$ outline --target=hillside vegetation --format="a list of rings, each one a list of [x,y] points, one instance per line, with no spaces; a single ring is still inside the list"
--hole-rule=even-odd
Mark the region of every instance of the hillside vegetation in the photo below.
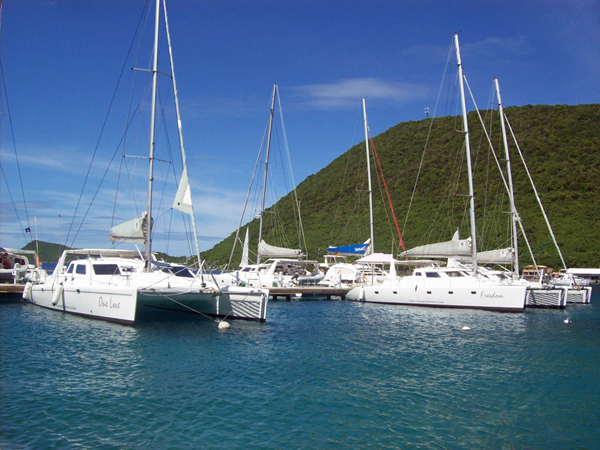
[[[600,218],[598,181],[600,173],[600,104],[571,106],[563,105],[510,107],[505,110],[568,267],[600,267]],[[448,117],[401,123],[374,138],[374,143],[406,248],[450,239],[458,228],[462,239],[469,236],[468,193],[464,141],[460,119]],[[319,259],[329,245],[347,245],[365,241],[369,236],[365,143],[352,148],[317,173],[306,178],[297,188],[308,259]],[[507,196],[476,113],[472,112],[469,116],[477,218],[479,251],[509,246]],[[509,141],[516,206],[538,263],[559,269],[562,265],[549,233],[532,188],[509,131]],[[398,254],[399,241],[376,161],[372,155],[375,251]],[[278,226],[262,230],[265,241],[276,246],[277,235],[298,236],[290,198],[284,197],[269,210],[278,214]],[[229,259],[235,232],[202,255],[216,266],[226,264]],[[496,153],[504,161],[498,112],[482,111]],[[250,249],[257,249],[258,219],[250,223]],[[520,241],[521,266],[532,262],[522,235]],[[237,244],[232,263],[238,265],[241,255],[241,246]]]

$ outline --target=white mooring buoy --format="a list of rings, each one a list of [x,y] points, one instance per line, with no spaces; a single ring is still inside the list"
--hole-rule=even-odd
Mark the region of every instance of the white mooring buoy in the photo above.
[[[220,323],[219,321],[218,329],[228,329],[230,328],[230,324],[229,323],[225,321],[221,321]]]
[[[471,328],[467,326],[463,326],[462,329],[464,331],[470,331],[471,329]]]
[[[564,320],[564,323],[571,323],[571,319],[569,318],[568,318]]]

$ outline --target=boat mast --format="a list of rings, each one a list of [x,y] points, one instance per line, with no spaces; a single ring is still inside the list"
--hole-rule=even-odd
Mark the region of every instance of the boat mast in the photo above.
[[[154,153],[155,143],[155,121],[156,107],[157,87],[158,65],[158,44],[159,32],[160,10],[160,0],[156,0],[155,21],[155,35],[153,56],[152,83],[152,99],[151,114],[150,133],[149,156],[148,195],[146,233],[146,266],[145,270],[149,272],[152,264],[151,260],[152,224],[152,200],[153,178]]]
[[[183,137],[181,117],[176,84],[174,64],[167,15],[166,3],[163,1],[163,9],[165,20],[165,28],[167,37],[170,60],[171,68],[171,73],[174,95],[180,144],[183,165],[185,173],[187,174],[187,161]],[[193,210],[193,204],[190,204],[191,210],[191,218],[195,243],[198,262],[198,267],[201,267],[201,261],[198,238],[195,216]]]
[[[567,266],[557,242],[548,218],[540,198],[538,192],[527,165],[515,135],[509,122],[507,118],[506,118],[508,125],[510,131],[521,159],[537,200],[544,218],[553,241],[557,249],[560,258],[563,265],[564,269],[567,269]],[[535,264],[535,258],[534,261]],[[537,263],[536,266],[537,269]]]
[[[363,109],[364,125],[365,137],[366,155],[368,178],[369,207],[370,215],[370,254],[374,253],[374,228],[373,211],[372,196],[371,175],[370,162],[369,149],[368,126],[366,110],[366,102],[364,97],[362,100]]]
[[[277,88],[277,84],[275,82],[273,89],[272,99],[270,111],[270,115],[268,127],[268,133],[266,153],[265,160],[265,166],[263,184],[262,198],[261,203],[261,209],[259,227],[258,245],[260,249],[260,244],[262,240],[262,232],[264,212],[265,199],[267,184],[267,179],[268,169],[271,138],[272,127],[273,121],[275,100]],[[260,251],[257,251],[257,264],[260,263]]]
[[[518,245],[517,226],[517,213],[514,201],[514,193],[510,160],[510,156],[507,139],[502,103],[498,79],[496,77],[494,81],[497,95],[499,111],[500,116],[503,142],[507,167],[507,173],[509,193],[509,197],[511,214],[513,245],[514,256],[513,257],[514,264],[513,271],[518,278],[519,272]]]
[[[463,76],[463,72],[460,54],[459,45],[458,34],[454,34],[454,38],[456,51],[461,99],[461,103],[463,119],[463,132],[465,135],[465,144],[467,164],[469,188],[470,206],[470,214],[471,230],[472,246],[471,248],[473,264],[473,274],[477,273],[477,256],[476,233],[475,208],[473,181],[470,146],[470,142],[468,125]]]

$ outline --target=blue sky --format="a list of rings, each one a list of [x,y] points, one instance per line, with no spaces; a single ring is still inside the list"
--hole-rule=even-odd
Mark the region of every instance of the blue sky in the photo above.
[[[453,34],[459,31],[464,70],[479,106],[486,108],[493,77],[499,77],[504,106],[535,104],[579,104],[600,102],[600,3],[592,0],[464,1],[318,0],[312,1],[169,0],[168,8],[183,126],[201,250],[208,249],[236,229],[267,120],[272,83],[278,82],[294,176],[297,183],[321,169],[360,140],[361,97],[367,97],[369,124],[374,136],[401,122],[424,119],[426,106],[433,111]],[[2,13],[1,50],[3,76],[0,154],[4,175],[0,183],[0,246],[21,247],[37,233],[39,240],[64,242],[127,50],[144,6],[144,0],[105,0],[101,2],[74,0],[4,0]],[[78,247],[107,248],[115,183],[105,182],[74,244]],[[92,170],[84,201],[90,200],[103,169]],[[100,145],[96,158],[100,165],[111,158],[113,147]],[[169,254],[185,254],[185,245],[172,238]],[[27,208],[26,216],[15,160],[16,147]],[[126,108],[128,99],[116,101],[114,108]],[[21,230],[28,226],[33,230],[26,238]],[[122,220],[131,219],[122,211]]]

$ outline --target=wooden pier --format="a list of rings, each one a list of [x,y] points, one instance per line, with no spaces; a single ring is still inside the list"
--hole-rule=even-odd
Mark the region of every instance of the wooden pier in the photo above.
[[[318,296],[325,297],[329,300],[332,297],[341,297],[343,300],[350,289],[344,288],[336,288],[316,286],[301,286],[297,287],[273,287],[269,288],[269,295],[275,300],[282,297],[289,301],[294,297],[298,297],[300,293],[302,296]]]
[[[22,295],[24,288],[24,284],[0,283],[0,303],[9,303],[22,301]]]
[[[26,285],[20,284],[4,283],[0,283],[0,294],[22,294],[25,286]]]

